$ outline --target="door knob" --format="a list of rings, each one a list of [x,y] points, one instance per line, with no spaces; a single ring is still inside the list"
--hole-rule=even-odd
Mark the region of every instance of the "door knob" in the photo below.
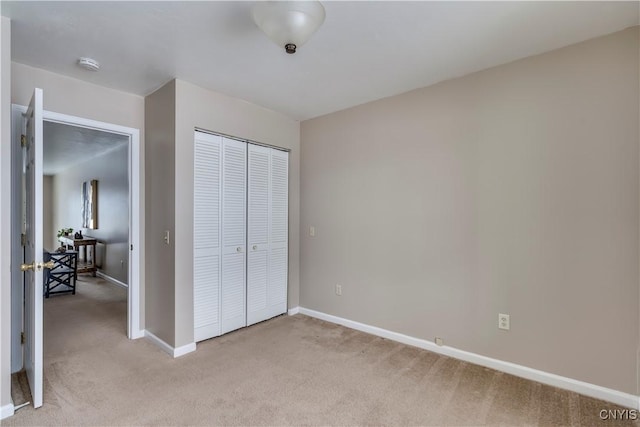
[[[257,250],[257,245],[253,245],[252,249],[253,247],[253,250]]]
[[[237,252],[242,252],[242,248],[241,247],[237,247]]]
[[[34,262],[31,264],[21,264],[20,270],[24,272],[31,270],[35,270],[39,271],[43,269],[44,268],[50,269],[54,268],[55,264],[53,260],[51,260],[47,262]]]

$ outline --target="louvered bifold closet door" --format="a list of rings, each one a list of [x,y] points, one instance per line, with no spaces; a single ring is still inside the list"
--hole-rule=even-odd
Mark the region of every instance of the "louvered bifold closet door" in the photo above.
[[[248,144],[248,253],[247,276],[247,324],[250,325],[266,319],[268,306],[267,302],[270,249],[269,239],[270,229],[270,213],[271,209],[270,198],[270,148]]]
[[[194,332],[195,342],[221,335],[220,320],[221,242],[221,180],[222,138],[218,136],[195,132],[194,141],[194,253],[193,261],[194,285]]]
[[[222,184],[222,245],[221,310],[221,333],[226,333],[242,327],[246,326],[246,275],[246,201],[247,143],[223,137]]]
[[[248,231],[247,324],[250,325],[287,312],[288,208],[288,153],[273,149],[249,144],[248,171]]]
[[[270,310],[270,317],[287,312],[288,255],[288,190],[289,152],[271,149],[271,208],[270,241],[271,249],[270,253],[268,303]]]

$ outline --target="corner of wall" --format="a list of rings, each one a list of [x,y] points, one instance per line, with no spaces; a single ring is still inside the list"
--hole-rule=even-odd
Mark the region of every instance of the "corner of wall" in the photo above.
[[[637,361],[636,366],[636,394],[640,396],[640,257],[638,264],[639,269],[638,292],[638,340],[636,360]],[[633,27],[635,35],[636,40],[640,35],[640,25]],[[639,109],[638,120],[638,135],[640,135],[640,111]],[[638,75],[640,75],[640,53],[638,56]],[[640,150],[638,150],[639,154],[638,163],[640,171]],[[640,226],[639,231],[638,240],[640,243]],[[640,138],[638,144],[640,147]],[[640,203],[640,195],[639,197],[639,205]],[[638,220],[640,224],[640,216]],[[639,402],[639,409],[640,407],[640,400]],[[639,181],[640,179],[640,173],[639,175]]]
[[[638,346],[637,353],[637,357],[636,355],[637,361],[636,371],[637,385],[636,393],[639,397],[640,395],[640,343]]]
[[[10,269],[11,241],[10,237],[11,231],[10,225],[11,221],[11,83],[11,21],[5,17],[0,17],[0,143],[0,237],[0,290],[0,408],[2,408],[2,417],[12,415],[13,409],[10,390],[11,386],[11,278]]]
[[[145,287],[145,328],[170,346],[175,346],[175,316],[168,313],[175,313],[175,248],[174,244],[175,226],[175,108],[176,100],[174,79],[145,98],[145,144],[144,148],[145,170],[145,282],[150,285]],[[165,233],[170,233],[168,242],[164,240]]]

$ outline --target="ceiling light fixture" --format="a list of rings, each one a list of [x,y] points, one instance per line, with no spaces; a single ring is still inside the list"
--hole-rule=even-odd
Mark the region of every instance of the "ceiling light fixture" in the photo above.
[[[78,66],[90,71],[98,71],[100,67],[100,64],[95,60],[91,58],[85,57],[80,57],[77,62]]]
[[[302,1],[260,1],[254,7],[252,13],[254,22],[267,36],[277,44],[284,47],[288,54],[294,54],[297,48],[303,45],[322,24],[325,19],[325,10],[322,4],[316,0],[304,0]]]

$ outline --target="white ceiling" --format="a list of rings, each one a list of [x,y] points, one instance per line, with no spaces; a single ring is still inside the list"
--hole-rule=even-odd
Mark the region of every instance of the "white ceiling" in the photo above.
[[[2,0],[2,14],[12,19],[12,56],[15,61],[140,95],[149,94],[174,77],[287,114],[291,117],[302,120],[407,91],[626,28],[639,24],[639,2],[444,2],[324,1],[326,21],[316,34],[294,55],[288,55],[260,32],[250,17],[251,2],[39,2]],[[97,73],[81,70],[75,64],[78,56],[89,56],[101,62],[102,69]]]
[[[45,121],[43,132],[43,175],[55,175],[71,167],[106,153],[128,143],[128,137],[102,131]]]

